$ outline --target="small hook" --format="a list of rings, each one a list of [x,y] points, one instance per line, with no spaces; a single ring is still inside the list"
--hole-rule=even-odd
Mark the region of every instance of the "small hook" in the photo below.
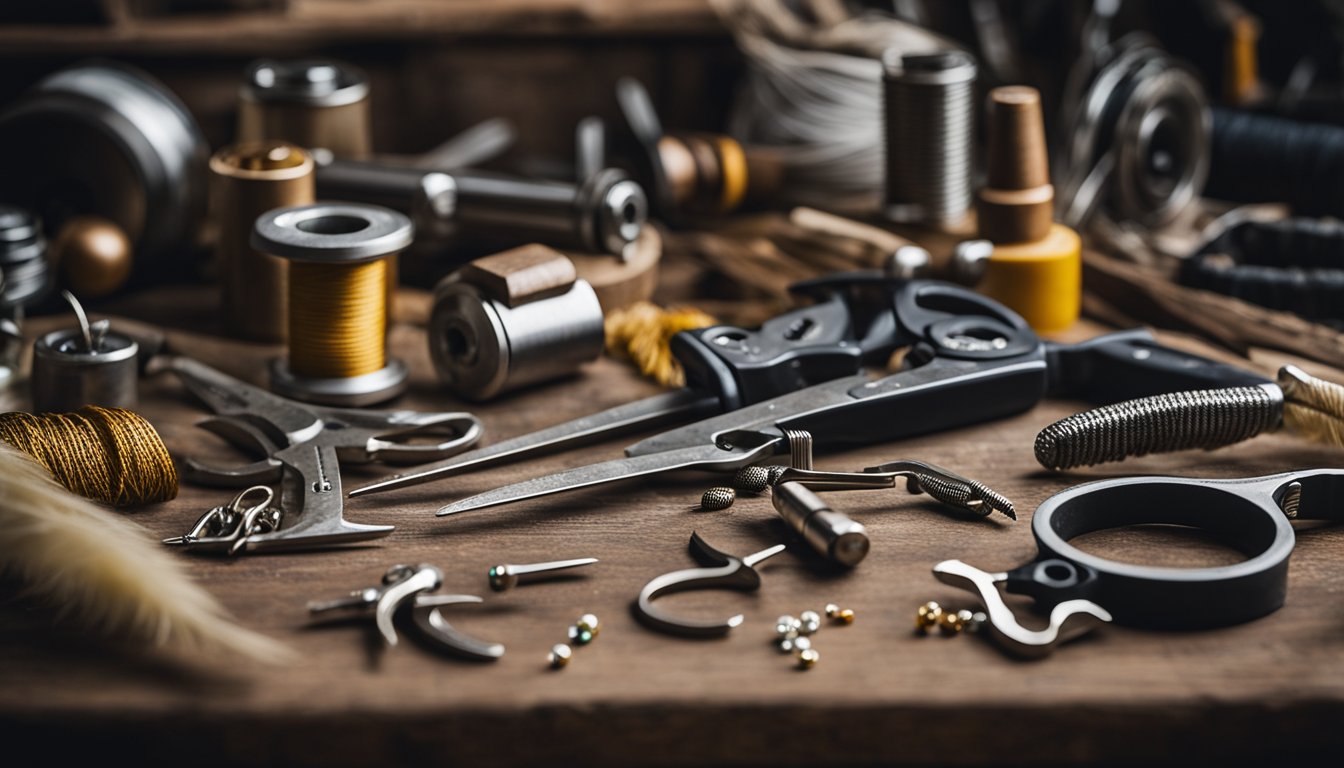
[[[742,591],[754,591],[760,587],[760,577],[754,568],[756,564],[785,550],[785,544],[779,544],[751,555],[740,558],[718,551],[706,543],[697,533],[692,533],[689,549],[693,557],[710,567],[686,569],[672,572],[654,578],[644,586],[633,606],[638,619],[654,630],[695,638],[722,637],[744,621],[743,615],[739,614],[722,621],[680,619],[672,616],[653,605],[655,598],[671,593],[703,589],[730,589]]]
[[[420,595],[411,610],[412,621],[423,636],[448,652],[468,659],[484,661],[496,661],[505,654],[505,645],[481,641],[458,631],[444,618],[439,608],[449,605],[482,603],[481,597],[470,595]]]
[[[316,614],[337,611],[351,611],[361,613],[373,613],[376,627],[388,647],[397,646],[398,640],[393,623],[394,615],[406,601],[424,592],[432,591],[441,586],[443,577],[441,570],[429,564],[421,564],[413,567],[408,565],[395,565],[383,576],[383,585],[353,591],[346,597],[328,601],[313,601],[308,604],[309,613]]]
[[[282,510],[270,506],[274,498],[274,491],[267,486],[253,486],[244,490],[226,505],[214,507],[201,516],[188,533],[181,536],[165,539],[161,543],[226,552],[230,555],[235,555],[244,549],[251,535],[277,530],[281,524]],[[264,496],[257,504],[245,505],[244,499],[258,493]]]
[[[1084,599],[1073,599],[1058,603],[1051,610],[1047,628],[1040,630],[1030,630],[1022,626],[1004,600],[997,585],[1007,580],[1008,574],[1003,572],[989,573],[957,560],[946,560],[934,566],[933,571],[936,578],[943,583],[969,591],[977,596],[983,604],[991,632],[1010,653],[1027,658],[1041,658],[1049,654],[1056,645],[1080,636],[1098,625],[1112,621],[1111,613],[1092,601]]]

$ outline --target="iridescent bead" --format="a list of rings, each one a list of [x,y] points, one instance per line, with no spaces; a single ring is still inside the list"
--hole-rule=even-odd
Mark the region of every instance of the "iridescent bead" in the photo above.
[[[556,644],[552,648],[547,658],[550,666],[554,669],[559,669],[568,665],[572,656],[572,650],[568,645],[562,644]]]

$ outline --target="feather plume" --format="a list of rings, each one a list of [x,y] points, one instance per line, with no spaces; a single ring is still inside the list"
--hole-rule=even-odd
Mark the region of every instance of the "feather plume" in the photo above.
[[[27,455],[0,440],[0,568],[23,583],[26,594],[57,607],[62,620],[74,621],[103,636],[128,638],[187,652],[222,649],[256,661],[279,661],[291,653],[279,643],[231,622],[222,606],[184,573],[179,563],[152,543],[153,539],[144,528],[67,491]]]

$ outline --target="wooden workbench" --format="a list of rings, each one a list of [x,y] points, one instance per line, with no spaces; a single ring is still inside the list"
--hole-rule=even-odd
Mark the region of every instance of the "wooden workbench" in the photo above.
[[[853,469],[902,457],[934,462],[984,481],[1017,502],[1019,522],[967,518],[900,491],[836,494],[831,501],[866,524],[874,544],[869,558],[851,572],[834,572],[798,545],[763,564],[759,593],[701,592],[667,598],[677,609],[709,616],[743,611],[746,623],[722,641],[684,640],[652,633],[633,620],[628,604],[649,577],[692,564],[685,547],[692,530],[724,550],[745,555],[782,540],[783,529],[766,498],[744,498],[726,512],[695,511],[710,477],[694,474],[632,482],[439,520],[431,513],[443,502],[518,479],[619,455],[622,440],[346,504],[350,521],[396,525],[391,536],[360,548],[226,559],[180,555],[241,623],[290,645],[300,660],[277,667],[240,667],[230,658],[185,664],[92,644],[5,586],[0,620],[0,763],[17,766],[14,755],[40,755],[44,764],[86,754],[179,765],[559,764],[564,765],[982,763],[1234,761],[1311,755],[1339,745],[1344,686],[1344,528],[1301,529],[1285,608],[1265,619],[1234,628],[1198,633],[1158,633],[1106,627],[1036,663],[1009,659],[983,637],[918,637],[912,630],[914,609],[927,599],[966,608],[969,597],[932,579],[930,566],[952,556],[991,570],[1012,567],[1032,557],[1031,512],[1047,496],[1081,480],[1131,473],[1174,473],[1227,478],[1339,463],[1341,454],[1271,435],[1214,453],[1189,452],[1063,475],[1043,473],[1032,458],[1031,441],[1040,427],[1077,409],[1075,403],[1045,402],[1025,414],[984,425],[818,458],[821,468]],[[389,564],[436,563],[446,572],[444,591],[482,594],[486,603],[451,612],[457,627],[508,646],[503,660],[485,665],[443,657],[409,642],[389,652],[373,652],[368,626],[310,627],[304,603],[375,583]],[[604,359],[573,380],[475,408],[493,441],[650,394],[656,389],[620,363]],[[170,334],[174,346],[234,375],[260,384],[272,349],[224,341],[213,333],[216,314],[199,291],[160,292],[118,305],[127,314],[189,330]],[[169,375],[144,382],[141,407],[176,455],[232,456],[215,438],[191,426],[203,413]],[[1172,532],[1132,530],[1086,537],[1087,549],[1152,562],[1228,563],[1236,556],[1206,541]],[[814,639],[822,661],[804,673],[771,646],[775,616],[820,608],[830,601],[856,610],[852,627],[825,626]],[[490,593],[484,576],[489,565],[581,556],[601,558],[582,578]],[[419,328],[401,324],[392,333],[392,347],[412,367],[412,389],[400,406],[440,410],[465,408],[437,389]],[[185,486],[176,501],[128,513],[157,537],[179,534],[228,492]],[[546,668],[545,653],[585,611],[602,618],[602,635],[560,672]],[[380,476],[375,468],[345,469],[346,487]]]

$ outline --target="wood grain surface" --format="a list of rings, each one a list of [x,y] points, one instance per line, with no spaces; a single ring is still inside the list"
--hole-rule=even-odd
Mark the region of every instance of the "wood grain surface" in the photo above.
[[[274,667],[240,667],[230,659],[167,659],[135,649],[111,649],[80,637],[48,607],[26,601],[7,583],[0,606],[0,733],[8,755],[41,755],[44,763],[94,752],[149,763],[295,765],[444,764],[551,765],[1053,763],[1081,761],[1171,763],[1301,757],[1339,746],[1344,690],[1344,528],[1315,526],[1300,528],[1285,608],[1251,624],[1209,632],[1161,633],[1106,627],[1038,662],[1016,662],[981,637],[921,637],[912,632],[914,609],[928,599],[967,608],[969,597],[932,579],[930,566],[951,556],[988,569],[1006,569],[1032,558],[1031,512],[1046,496],[1083,480],[1139,473],[1232,477],[1339,464],[1341,453],[1274,434],[1212,453],[1189,452],[1067,474],[1044,473],[1033,460],[1031,442],[1040,427],[1079,408],[1075,402],[1044,402],[1029,412],[1001,421],[817,458],[821,468],[854,469],[896,458],[921,458],[984,481],[1017,503],[1018,523],[964,517],[901,490],[828,494],[827,499],[868,526],[872,554],[853,571],[836,572],[798,544],[760,566],[764,585],[758,593],[698,592],[665,598],[678,610],[706,617],[743,612],[747,621],[723,641],[685,640],[652,633],[632,619],[629,603],[648,578],[692,564],[685,547],[693,530],[721,549],[744,556],[785,539],[767,498],[743,498],[727,512],[697,512],[698,497],[719,478],[695,473],[633,482],[440,519],[432,514],[441,503],[525,477],[619,456],[621,440],[346,504],[349,521],[396,525],[391,536],[367,546],[297,554],[183,558],[193,574],[245,624],[291,646],[299,661]],[[376,583],[388,565],[421,561],[443,568],[446,592],[483,595],[484,604],[453,609],[449,619],[468,633],[508,646],[499,663],[464,663],[410,643],[379,653],[369,625],[310,626],[304,603]],[[619,362],[601,360],[572,380],[474,408],[495,441],[653,393],[656,389]],[[263,384],[265,360],[279,350],[220,339],[212,297],[197,289],[142,295],[110,309],[172,327],[170,345],[240,378]],[[192,424],[205,415],[171,375],[144,381],[141,408],[175,454],[236,461],[230,449]],[[1232,557],[1215,543],[1167,531],[1136,530],[1093,535],[1081,543],[1092,551],[1149,563],[1219,563]],[[775,616],[821,608],[830,601],[855,609],[853,626],[825,626],[814,639],[822,661],[804,673],[770,645]],[[468,409],[438,389],[420,329],[398,324],[390,343],[412,370],[411,391],[397,405],[436,410]],[[488,566],[583,556],[602,559],[578,578],[491,593],[485,581]],[[178,500],[127,513],[157,537],[179,534],[229,492],[185,485]],[[562,671],[547,670],[545,653],[585,611],[602,618],[602,634]],[[346,488],[381,475],[377,467],[343,469]],[[1082,325],[1069,335],[1085,338],[1101,328]],[[65,319],[30,323],[30,334]]]

